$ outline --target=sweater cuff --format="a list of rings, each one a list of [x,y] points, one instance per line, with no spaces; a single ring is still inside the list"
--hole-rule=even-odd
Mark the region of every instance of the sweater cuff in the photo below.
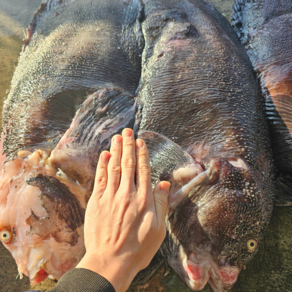
[[[76,268],[71,270],[70,270],[64,274],[53,289],[49,290],[49,292],[115,292],[115,290],[109,281],[103,277],[96,273],[90,270],[82,268]]]

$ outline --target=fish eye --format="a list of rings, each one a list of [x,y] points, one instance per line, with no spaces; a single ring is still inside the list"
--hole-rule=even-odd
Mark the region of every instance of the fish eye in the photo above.
[[[246,247],[249,253],[250,252],[254,252],[257,248],[257,240],[253,239],[248,239],[246,242]]]
[[[8,244],[6,243],[10,243],[13,237],[13,236],[12,232],[6,229],[4,229],[0,231],[0,239],[2,242]]]

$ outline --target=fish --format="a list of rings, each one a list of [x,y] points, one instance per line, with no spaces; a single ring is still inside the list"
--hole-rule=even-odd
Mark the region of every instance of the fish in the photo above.
[[[274,183],[273,163],[268,126],[263,108],[264,103],[249,59],[232,28],[211,4],[198,0],[148,0],[70,1],[48,0],[37,11],[29,27],[21,56],[11,83],[10,93],[4,103],[3,130],[1,138],[0,209],[0,239],[16,261],[20,275],[27,275],[33,285],[51,275],[58,280],[66,271],[75,267],[85,253],[83,233],[85,208],[92,191],[96,165],[101,151],[109,149],[111,137],[128,127],[133,129],[136,136],[144,139],[149,150],[153,185],[162,180],[170,181],[169,213],[166,219],[167,235],[150,268],[140,272],[137,277],[147,282],[164,260],[192,290],[201,291],[208,281],[215,292],[229,290],[236,281],[240,271],[255,254],[270,220],[273,207]]]
[[[234,285],[240,272],[252,258],[258,249],[271,216],[274,194],[273,167],[269,132],[266,117],[263,110],[264,104],[251,64],[246,53],[227,20],[217,12],[213,6],[204,1],[149,1],[145,8],[146,20],[141,24],[146,42],[142,57],[142,72],[138,95],[139,130],[149,149],[153,181],[166,180],[171,182],[170,199],[170,210],[167,220],[167,234],[159,253],[164,256],[168,264],[192,290],[200,291],[208,282],[214,291],[227,291]]]
[[[292,3],[288,0],[284,1],[262,0],[251,1],[241,0],[235,0],[233,7],[232,23],[242,43],[245,47],[248,55],[259,80],[261,91],[265,99],[266,114],[268,118],[274,159],[277,170],[277,181],[275,203],[280,206],[292,206],[292,189],[292,128],[291,124],[292,92],[292,52],[291,48],[292,44],[292,33],[291,31],[292,19],[291,13],[292,9]]]

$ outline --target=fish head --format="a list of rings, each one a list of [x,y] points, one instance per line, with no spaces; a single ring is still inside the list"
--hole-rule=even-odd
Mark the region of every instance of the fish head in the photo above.
[[[170,265],[188,285],[191,289],[199,291],[209,282],[214,291],[227,291],[234,285],[241,270],[257,251],[261,240],[270,218],[273,204],[268,183],[264,184],[263,177],[259,177],[249,169],[242,159],[229,159],[221,158],[212,160],[207,168],[200,176],[204,175],[205,180],[190,191],[188,195],[174,209],[170,207],[170,212],[167,222],[168,233],[162,247],[168,255],[168,261]],[[175,204],[175,198],[180,191],[175,190],[175,194],[170,194],[171,204]]]
[[[3,162],[3,156],[0,178],[0,239],[5,247],[10,251],[17,264],[21,279],[23,274],[28,276],[32,285],[42,282],[49,274],[58,280],[68,270],[74,268],[81,259],[85,252],[83,230],[85,203],[81,198],[85,191],[79,186],[64,178],[64,174],[60,176],[59,171],[46,164],[49,154],[39,150],[32,152],[20,150],[14,159]],[[76,197],[77,193],[80,198]]]

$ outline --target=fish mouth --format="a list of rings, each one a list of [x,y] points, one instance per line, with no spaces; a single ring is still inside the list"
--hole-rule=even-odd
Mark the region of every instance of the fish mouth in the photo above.
[[[215,292],[221,292],[230,290],[233,286],[237,280],[240,269],[234,266],[231,266],[227,267],[223,267],[216,271],[213,269],[211,270],[211,274],[209,279],[209,283],[212,288]]]
[[[211,266],[206,263],[204,263],[198,264],[188,259],[184,259],[183,264],[184,271],[186,272],[187,277],[185,277],[185,279],[187,283],[190,288],[196,291],[199,291],[203,289],[207,283],[210,277],[210,267]]]
[[[49,275],[43,268],[39,270],[36,274],[33,280],[32,282],[31,280],[31,284],[34,285],[39,283],[46,279]]]
[[[30,284],[33,285],[35,285],[41,282],[46,279],[49,275],[46,271],[45,268],[46,261],[45,259],[41,259],[37,265],[35,267],[28,271],[29,273]]]
[[[59,267],[60,268],[57,268],[53,267],[52,259],[47,261],[46,259],[42,258],[36,265],[29,270],[28,269],[28,274],[30,281],[30,285],[35,285],[43,281],[48,277],[50,276],[54,278],[58,279],[66,272],[71,269],[75,267],[77,261],[74,257],[74,259],[68,259],[61,263]]]
[[[224,266],[219,268],[213,261],[214,260],[208,259],[207,261],[198,263],[188,258],[185,258],[182,263],[183,268],[185,273],[184,277],[188,285],[192,290],[199,291],[203,289],[208,282],[214,291],[215,292],[221,292],[230,290],[233,286],[237,280],[240,269],[235,266]]]

